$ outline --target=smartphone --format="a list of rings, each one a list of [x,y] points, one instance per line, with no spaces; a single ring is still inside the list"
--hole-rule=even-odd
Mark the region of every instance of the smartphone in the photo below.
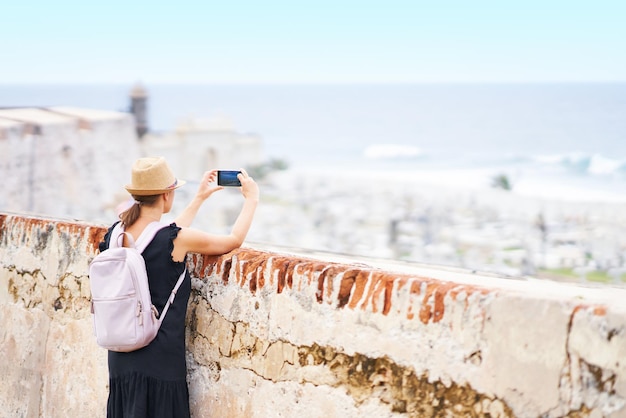
[[[241,186],[241,183],[237,177],[237,175],[242,172],[240,171],[222,170],[218,170],[217,175],[217,184],[220,186],[233,187],[237,187]]]

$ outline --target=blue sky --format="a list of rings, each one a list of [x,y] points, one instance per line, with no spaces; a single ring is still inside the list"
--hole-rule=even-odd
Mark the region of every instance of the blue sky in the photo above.
[[[0,83],[135,83],[261,83],[531,82],[626,81],[626,1],[579,0],[471,1],[328,0],[306,1],[180,1],[163,4],[152,1],[111,0],[104,2],[22,0],[3,4],[0,8]]]

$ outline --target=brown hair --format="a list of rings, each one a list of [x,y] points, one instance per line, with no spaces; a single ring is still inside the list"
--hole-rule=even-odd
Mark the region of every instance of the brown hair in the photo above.
[[[130,227],[136,222],[139,217],[141,213],[140,206],[153,206],[157,202],[159,197],[162,194],[157,194],[155,195],[148,195],[144,196],[138,195],[132,195],[135,202],[130,208],[120,214],[119,217],[121,219],[122,225],[126,228]]]

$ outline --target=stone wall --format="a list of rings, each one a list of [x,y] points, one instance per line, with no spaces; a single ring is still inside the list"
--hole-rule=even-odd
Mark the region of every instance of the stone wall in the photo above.
[[[626,289],[584,286],[545,281],[484,276],[451,269],[373,260],[344,259],[330,254],[304,254],[252,246],[219,257],[191,256],[188,263],[194,282],[188,313],[188,377],[193,417],[625,417],[626,412]],[[106,352],[95,345],[92,333],[87,269],[105,229],[100,225],[0,213],[0,343],[1,361],[0,412],[6,417],[103,417],[107,393]]]

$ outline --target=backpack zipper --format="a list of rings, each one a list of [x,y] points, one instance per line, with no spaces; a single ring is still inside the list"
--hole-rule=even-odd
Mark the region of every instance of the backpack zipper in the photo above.
[[[139,325],[142,326],[143,324],[142,306],[141,301],[138,301],[137,308],[137,314],[136,314],[139,318]]]

